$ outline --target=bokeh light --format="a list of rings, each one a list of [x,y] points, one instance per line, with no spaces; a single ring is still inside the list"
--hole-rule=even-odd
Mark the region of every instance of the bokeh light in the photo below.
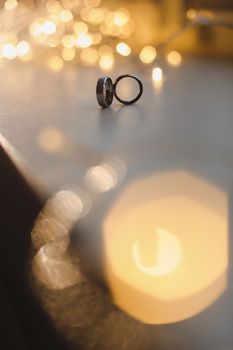
[[[3,57],[4,57],[11,60],[15,58],[17,55],[17,51],[16,47],[12,44],[8,43],[4,44],[3,43],[1,50]]]
[[[162,82],[163,78],[163,72],[161,68],[159,67],[155,67],[152,72],[152,78],[154,82],[158,83]]]
[[[142,62],[148,64],[153,62],[157,55],[156,49],[153,46],[149,45],[147,46],[145,46],[140,52],[139,57]]]
[[[62,22],[67,23],[73,20],[73,13],[69,10],[63,10],[60,14],[60,18]]]
[[[176,51],[172,51],[168,53],[166,58],[168,63],[173,66],[177,66],[181,65],[182,61],[182,57],[180,53]]]
[[[98,61],[99,57],[99,53],[97,49],[93,48],[85,48],[87,49],[83,49],[80,55],[81,61],[86,65],[95,65]]]
[[[117,44],[116,49],[119,54],[123,56],[129,56],[131,52],[131,50],[130,46],[123,42],[121,42]]]
[[[108,54],[107,52],[105,53],[101,56],[99,60],[99,64],[100,68],[107,71],[112,69],[115,60],[113,54],[109,52]]]
[[[7,10],[12,10],[16,8],[18,4],[17,0],[7,0],[4,5]]]
[[[86,48],[90,46],[91,46],[92,42],[91,36],[87,34],[83,34],[85,33],[78,35],[76,41],[77,46],[81,48]]]
[[[47,22],[46,20],[42,26],[42,29],[45,34],[54,34],[56,31],[56,26],[54,22],[47,20]]]
[[[73,48],[64,48],[62,51],[62,58],[66,61],[71,61],[75,58],[76,54],[76,50]]]
[[[64,63],[61,57],[59,56],[53,56],[48,59],[47,64],[50,69],[54,71],[60,71],[63,67]]]

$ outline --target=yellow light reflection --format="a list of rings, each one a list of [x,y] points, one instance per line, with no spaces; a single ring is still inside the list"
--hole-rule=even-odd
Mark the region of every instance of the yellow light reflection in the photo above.
[[[104,53],[100,58],[99,60],[99,64],[100,68],[107,71],[111,70],[114,64],[114,58],[113,54],[109,53]]]
[[[103,9],[99,8],[92,8],[88,13],[87,20],[90,24],[94,25],[98,25],[102,23],[104,19],[105,14]]]
[[[101,1],[102,0],[84,0],[85,5],[91,7],[96,7],[100,5]]]
[[[91,36],[87,34],[81,34],[77,36],[76,42],[77,46],[82,48],[86,48],[90,46],[91,46],[92,42]]]
[[[67,34],[68,35],[64,35],[62,39],[62,45],[66,48],[71,48],[75,46],[75,40],[74,36]]]
[[[227,287],[228,249],[228,199],[226,193],[212,184],[185,172],[172,172],[153,176],[136,181],[124,189],[109,212],[103,224],[103,235],[105,250],[105,267],[106,277],[111,290],[114,302],[132,316],[146,323],[157,324],[173,323],[194,316],[207,308],[219,298]]]
[[[182,57],[180,53],[176,51],[172,51],[168,53],[167,57],[166,57],[169,64],[173,66],[177,66],[181,65],[182,61]]]
[[[1,50],[3,57],[4,57],[11,60],[15,58],[17,55],[17,51],[16,47],[12,44],[8,43],[2,45]]]
[[[98,192],[106,192],[112,189],[116,186],[118,179],[116,172],[106,164],[96,166],[89,169],[86,175],[86,181],[89,186],[93,189]]]
[[[56,31],[56,26],[54,22],[48,20],[44,22],[42,26],[42,29],[44,33],[50,35],[50,34],[54,34]]]
[[[62,58],[66,61],[70,61],[74,60],[75,56],[76,56],[76,52],[74,48],[64,48],[62,52]]]
[[[97,50],[93,48],[89,48],[82,50],[82,51],[80,55],[81,60],[84,64],[89,65],[95,65],[98,61],[99,55],[98,50]]]
[[[195,19],[197,14],[195,9],[191,9],[193,8],[189,9],[186,13],[187,18],[191,20],[194,20]]]
[[[153,62],[157,55],[156,49],[153,46],[149,45],[147,46],[145,46],[140,52],[139,57],[142,62],[148,64]]]
[[[116,49],[119,54],[123,56],[129,56],[131,52],[131,50],[130,46],[123,42],[121,42],[117,44]]]
[[[137,269],[150,276],[155,277],[159,277],[167,275],[175,271],[179,265],[181,261],[182,257],[182,249],[178,239],[175,235],[162,228],[156,228],[154,232],[155,236],[154,248],[155,254],[155,262],[150,266],[144,265],[141,256],[140,245],[140,241],[138,240],[133,243],[132,249],[132,253]],[[150,240],[147,241],[151,244]]]
[[[61,57],[57,56],[53,56],[49,58],[47,62],[48,67],[54,71],[60,71],[63,67],[64,63]]]
[[[73,25],[73,29],[76,35],[77,34],[86,34],[88,31],[88,27],[86,23],[81,21],[77,22],[76,21]]]
[[[112,20],[114,25],[119,26],[123,26],[127,24],[129,20],[129,14],[127,9],[123,8],[124,9],[118,9],[115,13],[114,11]]]
[[[61,10],[60,16],[60,20],[65,23],[67,23],[73,20],[73,13],[69,10],[63,10],[62,12]]]
[[[4,5],[7,10],[12,10],[16,8],[18,4],[17,0],[7,0]]]
[[[28,55],[30,51],[30,46],[28,42],[24,41],[19,41],[17,45],[16,44],[17,53],[19,57],[23,57]]]
[[[162,86],[163,78],[163,72],[161,68],[159,67],[155,67],[152,72],[152,77],[155,87],[156,87],[160,88]]]
[[[47,1],[46,4],[46,8],[47,12],[52,13],[56,13],[60,12],[62,7],[61,6],[59,2],[60,1],[49,0],[51,1]]]
[[[39,36],[42,33],[43,29],[42,24],[43,26],[43,18],[41,22],[39,19],[35,21],[30,25],[29,30],[30,34],[35,37]]]

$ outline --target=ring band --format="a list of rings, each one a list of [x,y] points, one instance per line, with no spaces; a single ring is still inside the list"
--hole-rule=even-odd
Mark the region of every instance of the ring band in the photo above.
[[[127,75],[122,75],[118,77],[113,85],[113,93],[116,99],[120,102],[126,105],[134,104],[135,102],[139,100],[143,92],[143,87],[142,82],[136,77],[131,75],[125,74]],[[137,81],[137,82],[139,86],[139,92],[137,96],[133,99],[128,101],[126,100],[121,99],[117,94],[116,89],[118,83],[125,78],[131,78]]]
[[[110,77],[102,77],[98,79],[96,88],[96,92],[97,100],[100,106],[101,106],[104,108],[106,108],[110,106],[112,102],[113,98],[113,83]]]
[[[103,77],[99,78],[97,82],[96,91],[97,101],[101,107],[106,108],[110,106],[113,100],[113,95],[120,102],[126,105],[129,105],[134,103],[139,100],[143,92],[143,87],[142,83],[137,77],[127,74],[126,75],[122,75],[117,78],[114,84],[113,83],[110,77]],[[130,100],[124,100],[118,96],[116,89],[117,89],[117,85],[123,78],[131,78],[137,81],[137,82],[139,86],[139,92],[138,94],[134,99]]]

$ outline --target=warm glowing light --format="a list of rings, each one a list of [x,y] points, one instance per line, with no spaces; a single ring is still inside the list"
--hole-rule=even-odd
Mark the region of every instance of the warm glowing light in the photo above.
[[[87,20],[90,24],[94,25],[98,25],[102,23],[104,19],[104,14],[105,16],[104,10],[100,8],[92,8],[88,13]]]
[[[7,10],[12,10],[16,8],[18,4],[17,0],[7,0],[4,5]]]
[[[99,55],[98,50],[97,50],[94,48],[87,48],[83,50],[82,51],[80,55],[81,60],[84,64],[89,65],[95,65],[98,61]]]
[[[39,21],[35,21],[30,25],[29,30],[30,34],[35,37],[39,36],[42,32],[43,30],[42,23],[39,22]]]
[[[86,181],[89,186],[93,189],[98,192],[106,192],[112,189],[116,186],[118,178],[116,173],[113,168],[109,167],[107,163],[102,165],[96,166],[89,169],[86,175]]]
[[[25,61],[30,61],[33,57],[31,49],[30,48],[27,54],[20,57],[21,60],[27,62]]]
[[[51,1],[47,1],[46,4],[46,8],[47,12],[52,13],[57,13],[61,11],[61,6],[59,2],[60,1],[49,0]]]
[[[64,63],[61,57],[57,56],[53,56],[49,58],[47,62],[49,68],[50,68],[55,71],[58,71],[62,69],[64,64]]]
[[[73,20],[73,15],[71,11],[69,10],[63,10],[60,14],[60,18],[62,22],[67,23]]]
[[[155,67],[152,72],[152,78],[154,82],[158,83],[162,82],[163,78],[163,72],[161,68],[159,67]]]
[[[100,55],[107,54],[111,54],[111,55],[113,54],[113,50],[111,46],[107,45],[102,45],[99,49],[99,51]]]
[[[65,141],[63,133],[58,129],[54,127],[46,127],[41,130],[38,134],[38,136],[37,141],[39,146],[42,150],[46,152],[53,153],[58,151],[62,148],[63,148]],[[56,67],[58,63],[55,60],[55,69],[54,66],[54,62],[52,62],[52,66],[49,66],[53,69],[57,70],[61,69]],[[52,57],[54,59],[58,57]],[[58,67],[60,67],[59,64]]]
[[[91,46],[92,43],[91,36],[87,34],[81,34],[77,36],[76,42],[77,46],[82,48],[86,48],[90,46]]]
[[[68,35],[64,35],[62,39],[62,45],[66,48],[71,48],[75,46],[75,39],[72,35],[66,34]]]
[[[200,178],[184,172],[168,172],[137,180],[124,189],[112,205],[103,224],[103,235],[105,251],[105,264],[106,278],[110,286],[115,303],[132,316],[146,323],[159,324],[174,323],[191,317],[201,312],[212,304],[223,294],[227,287],[229,211],[227,194],[220,188]]]
[[[24,41],[19,41],[17,45],[16,46],[18,56],[21,57],[27,56],[30,51],[30,46],[28,42]]]
[[[120,9],[115,12],[114,11],[113,18],[113,24],[117,26],[123,26],[127,24],[129,20],[129,16],[128,11],[127,9]]]
[[[117,44],[116,49],[119,54],[123,56],[127,56],[130,55],[131,51],[131,48],[126,43],[122,42],[121,42]]]
[[[90,34],[92,40],[92,44],[95,45],[99,44],[102,40],[102,34],[100,32],[96,32],[94,33],[90,33]]]
[[[75,34],[86,34],[88,32],[88,28],[87,24],[81,21],[77,22],[75,22],[73,26],[73,31],[74,29]]]
[[[182,249],[178,239],[175,235],[162,228],[156,228],[154,233],[156,242],[155,247],[155,259],[154,263],[150,266],[144,265],[141,258],[140,247],[140,241],[138,240],[133,243],[132,249],[132,253],[137,269],[150,276],[155,277],[159,277],[167,275],[175,271],[179,265],[181,261],[182,257]]]
[[[76,50],[73,48],[64,48],[62,51],[62,58],[66,61],[71,61],[75,58],[76,54]]]
[[[16,47],[12,44],[8,43],[4,44],[3,44],[1,49],[3,57],[7,58],[8,59],[14,59],[17,55],[17,51]]]
[[[42,29],[45,34],[54,34],[56,31],[56,26],[54,22],[48,20],[44,22],[42,26]]]
[[[101,1],[102,0],[85,0],[84,2],[86,6],[92,7],[96,7],[100,5]]]
[[[195,19],[197,14],[195,9],[191,9],[193,8],[189,9],[186,13],[187,18],[191,20],[194,20]]]
[[[148,64],[153,62],[157,55],[156,49],[153,46],[149,45],[147,46],[145,46],[140,52],[139,56],[141,61],[144,63]]]
[[[182,57],[180,53],[176,51],[172,51],[168,53],[167,57],[166,57],[169,64],[173,66],[179,66],[182,62]]]
[[[101,69],[106,70],[111,70],[114,64],[114,58],[113,54],[109,53],[106,53],[102,55],[99,60],[99,65]]]

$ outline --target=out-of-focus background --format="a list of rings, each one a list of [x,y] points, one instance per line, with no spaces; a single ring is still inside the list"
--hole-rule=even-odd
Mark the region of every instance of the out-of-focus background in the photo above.
[[[0,45],[1,65],[5,64],[7,60],[19,60],[25,62],[33,60],[43,63],[51,70],[58,71],[64,68],[70,62],[89,66],[98,65],[104,70],[110,70],[116,60],[133,56],[144,64],[152,63],[158,54],[154,49],[169,38],[172,39],[166,47],[166,54],[173,50],[196,55],[231,57],[233,53],[232,36],[232,20],[233,6],[230,0],[219,1],[193,0],[136,1],[108,1],[100,0],[26,1],[9,0],[1,2],[0,17]],[[172,53],[167,59],[172,63],[177,64],[180,60],[180,56]],[[181,30],[180,36],[175,32]]]

